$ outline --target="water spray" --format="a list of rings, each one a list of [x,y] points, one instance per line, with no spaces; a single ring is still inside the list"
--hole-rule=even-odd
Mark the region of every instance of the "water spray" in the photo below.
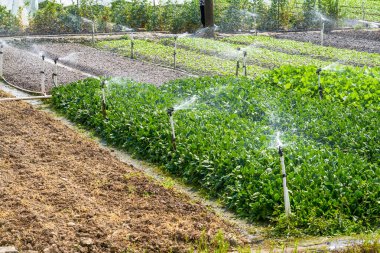
[[[316,72],[316,73],[318,76],[318,86],[319,96],[322,101],[323,98],[323,89],[321,83],[321,75],[322,69],[320,68],[318,68]]]
[[[106,96],[105,92],[106,84],[106,80],[102,80],[101,85],[102,91],[102,95],[101,106],[103,118],[105,119],[107,118],[107,114],[106,109],[107,109],[106,102]]]
[[[176,69],[176,62],[177,46],[177,41],[178,37],[176,35],[174,38],[174,48],[173,57],[174,69]]]
[[[45,55],[42,54],[42,67],[40,72],[41,76],[41,92],[45,95],[46,95],[45,84],[46,77],[45,68]]]
[[[247,52],[245,51],[243,51],[243,66],[244,76],[247,76],[247,62],[246,64]]]
[[[285,166],[283,150],[280,144],[278,147],[278,152],[280,157],[280,161],[282,170],[283,186],[284,195],[285,213],[288,218],[291,212],[290,202],[288,189],[287,186],[287,182],[286,178],[287,178]]]
[[[175,108],[171,107],[167,109],[167,114],[168,114],[171,127],[171,138],[174,151],[178,150],[176,148],[176,140],[175,131],[173,115],[175,110],[173,109]]]
[[[235,74],[237,78],[239,74],[240,63],[239,58],[239,56],[240,48],[237,48],[238,52],[237,62],[236,67],[236,73]]]
[[[3,75],[3,56],[4,52],[3,49],[4,51],[4,46],[2,42],[0,42],[0,77],[4,76]]]
[[[58,57],[54,59],[54,71],[52,75],[53,83],[54,87],[57,87],[58,85],[58,62],[59,58]]]

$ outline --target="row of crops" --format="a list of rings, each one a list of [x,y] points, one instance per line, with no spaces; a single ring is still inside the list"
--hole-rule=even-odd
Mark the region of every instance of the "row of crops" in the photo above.
[[[320,46],[309,43],[275,39],[267,36],[243,36],[238,36],[228,37],[221,40],[213,40],[189,37],[182,37],[177,39],[176,44],[176,66],[194,73],[230,75],[236,73],[236,61],[239,59],[242,63],[243,51],[247,53],[246,61],[248,66],[248,76],[255,76],[273,68],[279,67],[283,65],[292,65],[296,66],[313,65],[325,67],[337,62],[342,65],[367,66],[380,66],[380,55],[375,53],[358,52],[353,50],[341,49]],[[157,41],[143,40],[133,40],[134,55],[141,59],[162,64],[173,67],[174,61],[173,57],[175,40],[174,38],[166,38]],[[131,56],[131,47],[132,41],[127,38],[120,40],[98,42],[96,47],[113,51],[125,56]]]
[[[90,79],[53,89],[52,105],[71,119],[91,129],[111,144],[124,149],[161,166],[166,170],[203,190],[211,196],[219,198],[228,208],[252,221],[270,222],[278,232],[324,235],[375,230],[379,227],[380,203],[380,154],[379,149],[380,127],[380,68],[344,68],[334,72],[322,72],[326,100],[318,98],[316,67],[283,67],[266,73],[255,79],[224,77],[206,77],[172,81],[159,88],[152,85],[117,79],[109,80],[105,90],[107,118],[102,112],[101,101],[102,93],[100,80]],[[291,219],[285,219],[283,214],[282,179],[275,140],[278,134],[283,142],[290,194],[292,213]],[[174,117],[177,140],[175,151],[171,142],[171,130],[167,110],[170,106],[175,108]]]

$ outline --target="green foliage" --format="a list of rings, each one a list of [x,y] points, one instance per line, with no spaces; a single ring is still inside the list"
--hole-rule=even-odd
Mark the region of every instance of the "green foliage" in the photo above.
[[[226,206],[241,216],[254,221],[271,221],[279,233],[304,233],[318,235],[344,234],[375,229],[379,226],[380,181],[376,175],[380,174],[378,145],[380,118],[377,110],[370,106],[364,108],[353,101],[342,103],[337,100],[320,100],[309,93],[294,89],[287,90],[267,82],[269,76],[275,77],[280,71],[276,70],[262,79],[253,80],[222,77],[175,80],[161,87],[124,80],[111,80],[107,86],[107,119],[103,119],[100,106],[101,91],[99,80],[90,79],[53,89],[52,102],[55,108],[65,113],[70,119],[93,129],[109,143],[130,151],[143,158],[161,165],[168,171],[203,189],[211,196],[218,197]],[[284,148],[293,217],[289,220],[283,218],[282,180],[274,136],[279,131],[285,144]],[[194,96],[198,99],[185,110],[175,111],[174,116],[178,150],[174,151],[170,140],[170,125],[166,109],[183,103]]]
[[[5,7],[5,6],[0,5],[0,34],[3,33],[14,33],[20,31],[20,24],[19,20],[8,11]]]

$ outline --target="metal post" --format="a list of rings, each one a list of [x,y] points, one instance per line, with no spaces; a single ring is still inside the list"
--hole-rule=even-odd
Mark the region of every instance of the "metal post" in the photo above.
[[[45,95],[46,95],[45,84],[46,75],[45,70],[45,57],[46,56],[42,55],[42,66],[40,74],[41,72],[41,92]]]
[[[317,69],[317,72],[316,72],[318,76],[318,86],[319,96],[322,101],[323,97],[323,89],[321,83],[321,73],[322,69],[321,68]]]
[[[289,195],[287,186],[287,182],[286,178],[287,178],[285,166],[283,151],[281,146],[279,146],[278,149],[282,171],[283,185],[284,197],[285,213],[287,217],[290,215],[291,211]]]

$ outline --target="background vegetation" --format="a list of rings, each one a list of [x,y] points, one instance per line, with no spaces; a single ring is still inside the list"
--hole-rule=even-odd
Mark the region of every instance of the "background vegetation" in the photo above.
[[[185,0],[184,4],[179,4],[174,0],[168,0],[164,4],[156,5],[153,1],[143,0],[114,0],[110,6],[99,5],[93,0],[82,0],[80,5],[63,6],[53,0],[40,3],[40,9],[30,19],[30,26],[27,32],[34,33],[65,33],[88,32],[93,28],[91,22],[95,20],[97,32],[121,31],[130,28],[137,29],[169,31],[174,33],[193,32],[200,27],[199,0]],[[332,28],[345,18],[356,19],[364,19],[372,21],[380,21],[380,5],[372,0],[284,0],[214,0],[214,6],[215,22],[222,31],[247,31],[255,28],[255,19],[259,30],[293,30],[319,28],[321,20],[316,11],[322,14],[330,20],[325,26]],[[0,7],[0,33],[13,33],[21,30],[20,17],[13,16],[4,7]]]

